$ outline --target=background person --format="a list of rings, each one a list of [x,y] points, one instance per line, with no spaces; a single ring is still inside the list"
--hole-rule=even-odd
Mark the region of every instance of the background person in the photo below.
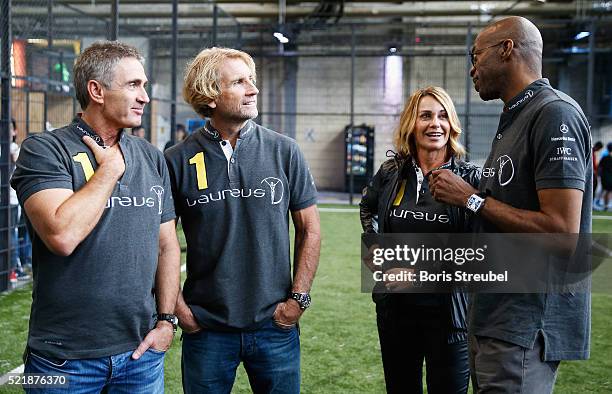
[[[145,138],[146,136],[146,132],[144,127],[140,125],[141,126],[139,126],[132,128],[132,135],[141,138]]]
[[[175,137],[175,141],[174,145],[170,139],[165,145],[164,148],[164,152],[172,146],[181,142],[185,139],[187,135],[186,130],[184,125],[180,123],[176,125]]]
[[[594,209],[598,209],[597,205],[598,203],[597,199],[599,182],[598,181],[599,177],[598,170],[599,159],[598,158],[598,152],[603,149],[603,144],[601,141],[597,141],[593,146],[592,150],[593,170],[593,196],[594,200],[593,203]],[[600,198],[602,193],[599,191]]]
[[[459,159],[466,151],[458,141],[461,133],[460,124],[452,100],[441,87],[426,87],[413,93],[401,114],[400,123],[394,135],[394,145],[398,152],[394,158],[386,161],[365,189],[360,206],[361,223],[365,233],[448,233],[470,231],[465,210],[437,202],[430,193],[426,175],[433,170],[445,167],[477,188],[480,175],[478,168]],[[378,329],[387,393],[422,393],[422,368],[426,361],[427,393],[467,393],[469,378],[466,317],[467,297],[462,293],[440,294],[400,294],[374,293],[373,298],[376,303]],[[395,290],[390,282],[389,291]]]
[[[601,179],[603,202],[603,210],[607,211],[608,207],[610,194],[612,191],[612,156],[610,155],[612,152],[612,142],[609,142],[606,147],[608,154],[601,159],[598,166],[598,174]]]
[[[14,188],[10,187],[9,199],[11,219],[10,225],[12,226],[10,260],[10,268],[9,278],[12,283],[18,280],[26,280],[31,277],[25,272],[25,268],[30,267],[31,259],[31,252],[29,253],[30,259],[28,259],[28,252],[27,248],[29,241],[27,235],[27,231],[23,231],[20,225],[20,219],[23,215],[19,205],[17,194]],[[11,118],[10,129],[11,140],[10,149],[10,155],[9,176],[11,176],[15,169],[15,164],[19,155],[20,148],[16,141],[18,131],[15,119]],[[25,233],[25,238],[20,237]]]

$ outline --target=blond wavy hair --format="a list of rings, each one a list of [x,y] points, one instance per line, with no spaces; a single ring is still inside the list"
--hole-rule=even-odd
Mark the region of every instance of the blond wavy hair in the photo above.
[[[447,144],[448,150],[447,155],[459,158],[465,155],[466,150],[459,141],[460,136],[462,132],[460,122],[451,98],[443,88],[434,86],[431,86],[419,89],[412,94],[402,112],[399,125],[395,131],[393,137],[393,143],[398,153],[403,157],[416,156],[416,147],[414,134],[416,122],[418,115],[418,106],[422,98],[427,96],[431,96],[437,100],[444,108],[448,116],[450,127],[449,140]]]
[[[255,63],[251,56],[242,51],[228,48],[212,47],[203,50],[191,61],[187,64],[184,78],[183,95],[184,100],[202,117],[210,117],[213,109],[207,106],[221,95],[220,79],[220,70],[221,66],[226,59],[240,59],[244,61],[250,69],[254,79],[256,76]]]

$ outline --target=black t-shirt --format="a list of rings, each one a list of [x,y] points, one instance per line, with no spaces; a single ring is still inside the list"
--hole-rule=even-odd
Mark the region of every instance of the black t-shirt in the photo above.
[[[410,166],[409,171],[414,171],[414,174],[401,182],[398,194],[394,197],[394,201],[389,212],[389,231],[395,233],[445,233],[453,231],[450,221],[448,210],[446,205],[435,200],[429,190],[428,179],[423,177],[420,168]]]
[[[222,139],[210,122],[165,153],[172,183],[177,215],[181,217],[187,244],[187,277],[183,290],[184,298],[203,328],[221,331],[235,331],[256,329],[272,317],[276,305],[286,299],[292,284],[290,254],[289,213],[308,208],[316,203],[316,189],[307,164],[296,142],[289,138],[249,121],[242,130],[229,161],[222,148]]]
[[[79,359],[105,357],[135,349],[155,324],[153,315],[156,311],[154,289],[158,258],[160,224],[175,219],[175,214],[168,171],[162,153],[145,140],[122,132],[119,142],[125,162],[125,172],[116,185],[96,225],[70,256],[59,256],[49,250],[39,235],[28,225],[32,241],[32,259],[34,279],[28,341],[28,346],[41,354],[60,359]],[[34,134],[24,141],[12,181],[22,206],[34,193],[49,189],[66,189],[77,192],[84,186],[97,169],[98,165],[93,154],[82,140],[84,133],[99,141],[100,137],[80,118],[69,125],[53,131]]]
[[[480,190],[488,193],[492,198],[519,209],[535,211],[540,210],[538,191],[548,189],[576,189],[583,192],[581,205],[580,234],[591,233],[592,197],[592,157],[590,128],[586,118],[579,105],[569,96],[552,88],[547,79],[540,79],[529,85],[506,104],[506,109],[502,114],[489,156],[483,168]],[[552,292],[548,294],[506,294],[478,293],[473,296],[470,312],[470,331],[475,335],[490,337],[528,348],[532,346],[539,332],[543,332],[546,339],[544,361],[579,359],[588,358],[590,337],[590,292],[562,294]],[[476,227],[479,232],[491,233],[502,232],[496,225],[483,219]],[[488,256],[493,259],[494,252],[490,250]]]
[[[389,211],[388,224],[389,232],[396,233],[445,233],[454,232],[451,224],[447,206],[435,200],[429,190],[428,180],[417,165],[413,163],[406,166],[400,186]],[[416,305],[427,305],[436,306],[443,305],[448,296],[443,294],[402,294],[400,298],[403,304]]]

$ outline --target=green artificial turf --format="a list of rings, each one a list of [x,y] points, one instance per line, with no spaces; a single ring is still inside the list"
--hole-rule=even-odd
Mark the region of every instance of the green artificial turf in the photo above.
[[[369,294],[360,293],[360,276],[359,235],[361,231],[357,213],[321,212],[323,241],[320,264],[312,292],[313,304],[301,320],[302,366],[302,393],[384,393],[384,381],[376,328],[374,307]],[[565,362],[561,364],[555,393],[610,393],[612,389],[612,294],[593,294],[591,359],[587,361]],[[0,315],[5,316],[0,326],[0,374],[5,373],[20,364],[20,359],[26,336],[31,286],[0,297]],[[181,393],[180,354],[180,332],[166,356],[166,393]],[[250,392],[244,369],[240,367],[234,389],[235,393]],[[612,232],[612,220],[594,220],[594,232]],[[1,386],[0,392],[19,392]]]

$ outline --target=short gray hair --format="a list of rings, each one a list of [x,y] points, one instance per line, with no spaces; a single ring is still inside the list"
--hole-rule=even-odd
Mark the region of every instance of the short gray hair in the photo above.
[[[113,80],[115,67],[120,60],[124,58],[136,58],[139,62],[144,63],[144,58],[136,48],[130,45],[116,41],[97,41],[83,51],[77,58],[73,69],[74,75],[74,82],[76,97],[80,104],[82,109],[86,109],[90,101],[87,85],[90,80],[94,80],[100,83],[105,87],[109,88]]]

